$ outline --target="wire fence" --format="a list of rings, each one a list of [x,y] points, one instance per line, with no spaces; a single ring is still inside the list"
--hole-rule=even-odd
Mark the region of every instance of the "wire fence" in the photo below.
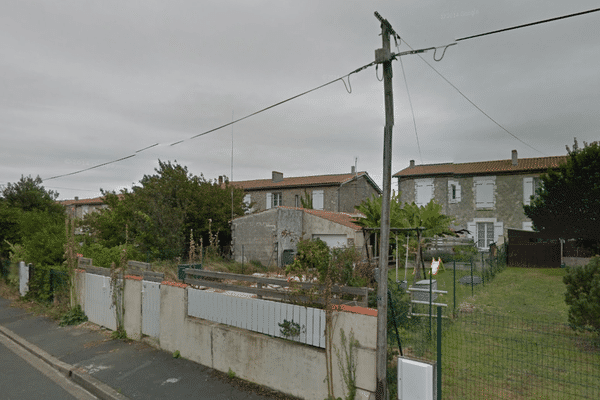
[[[442,378],[444,399],[600,399],[600,350],[597,339],[587,333],[575,332],[568,325],[521,319],[517,317],[492,315],[475,312],[460,311],[453,322],[446,324],[442,339]]]
[[[477,255],[473,259],[447,262],[444,270],[440,269],[437,275],[426,274],[427,278],[420,285],[430,290],[407,294],[406,286],[414,285],[412,280],[403,286],[401,282],[390,284],[390,303],[388,334],[390,348],[406,358],[435,364],[441,351],[441,398],[448,399],[600,399],[600,339],[589,332],[574,331],[568,324],[544,321],[533,321],[514,316],[493,315],[479,312],[469,304],[469,297],[484,289],[505,266],[501,258]],[[440,331],[436,328],[438,304],[441,311]],[[391,385],[396,371],[394,365],[388,372]]]

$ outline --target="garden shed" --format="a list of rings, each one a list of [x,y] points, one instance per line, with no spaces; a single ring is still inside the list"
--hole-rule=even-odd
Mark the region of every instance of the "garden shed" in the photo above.
[[[326,242],[329,247],[349,247],[354,246],[362,250],[364,241],[360,226],[356,225],[353,221],[358,215],[318,210],[288,207],[277,207],[268,210],[239,217],[232,221],[232,239],[233,257],[235,261],[244,263],[259,262],[265,266],[275,265],[280,267],[292,261],[296,250],[296,245],[299,240],[306,239],[320,239]]]

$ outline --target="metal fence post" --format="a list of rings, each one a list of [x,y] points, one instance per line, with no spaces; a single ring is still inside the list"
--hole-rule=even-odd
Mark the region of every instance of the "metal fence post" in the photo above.
[[[474,291],[474,287],[473,270],[473,258],[472,256],[470,261],[471,271],[471,279],[472,295],[473,297]]]
[[[455,311],[456,307],[456,262],[454,259],[453,264],[453,311]]]
[[[440,400],[442,399],[442,307],[437,305],[437,399]]]

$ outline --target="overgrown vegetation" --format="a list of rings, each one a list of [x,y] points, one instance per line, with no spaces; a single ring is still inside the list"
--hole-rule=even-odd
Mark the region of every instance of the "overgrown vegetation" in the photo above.
[[[87,215],[83,225],[90,235],[86,239],[86,245],[97,244],[110,250],[125,243],[125,225],[129,226],[129,242],[138,254],[130,254],[132,258],[150,262],[156,260],[171,260],[179,257],[183,259],[189,254],[190,232],[194,243],[209,243],[209,255],[220,255],[222,251],[221,245],[230,243],[231,236],[229,221],[234,217],[243,215],[246,209],[243,199],[243,190],[230,186],[227,181],[222,185],[217,182],[205,179],[203,175],[197,176],[190,173],[187,168],[176,163],[159,161],[159,166],[153,175],[145,175],[131,191],[124,190],[120,193],[104,192],[104,200],[109,208]]]
[[[550,233],[558,237],[566,239],[578,239],[582,245],[598,252],[600,248],[600,231],[597,225],[600,220],[600,186],[598,182],[600,175],[600,142],[585,143],[581,149],[575,139],[572,151],[567,145],[567,158],[566,163],[543,174],[539,178],[541,183],[529,205],[524,205],[524,212],[533,222],[534,228],[538,231]]]
[[[590,330],[600,337],[600,256],[594,256],[586,266],[569,268],[567,274],[564,278],[567,290],[565,297],[566,304],[569,306],[568,317],[569,324],[575,329],[586,330]]]
[[[76,305],[75,307],[71,309],[61,317],[59,325],[61,326],[78,325],[89,320],[85,314],[80,305]]]

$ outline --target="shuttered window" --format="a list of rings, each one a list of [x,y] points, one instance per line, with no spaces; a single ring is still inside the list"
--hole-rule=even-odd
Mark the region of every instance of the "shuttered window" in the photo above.
[[[313,200],[312,198],[313,205],[313,209],[318,210],[323,210],[324,208],[324,191],[322,190],[315,190],[311,193],[313,193]]]
[[[419,179],[415,180],[415,201],[416,205],[420,206],[424,206],[428,204],[433,198],[434,190],[434,184],[433,177],[429,179]]]
[[[495,187],[495,177],[479,177],[477,178],[473,178],[474,184],[475,198],[475,202],[476,208],[493,208],[495,205],[494,191]]]

